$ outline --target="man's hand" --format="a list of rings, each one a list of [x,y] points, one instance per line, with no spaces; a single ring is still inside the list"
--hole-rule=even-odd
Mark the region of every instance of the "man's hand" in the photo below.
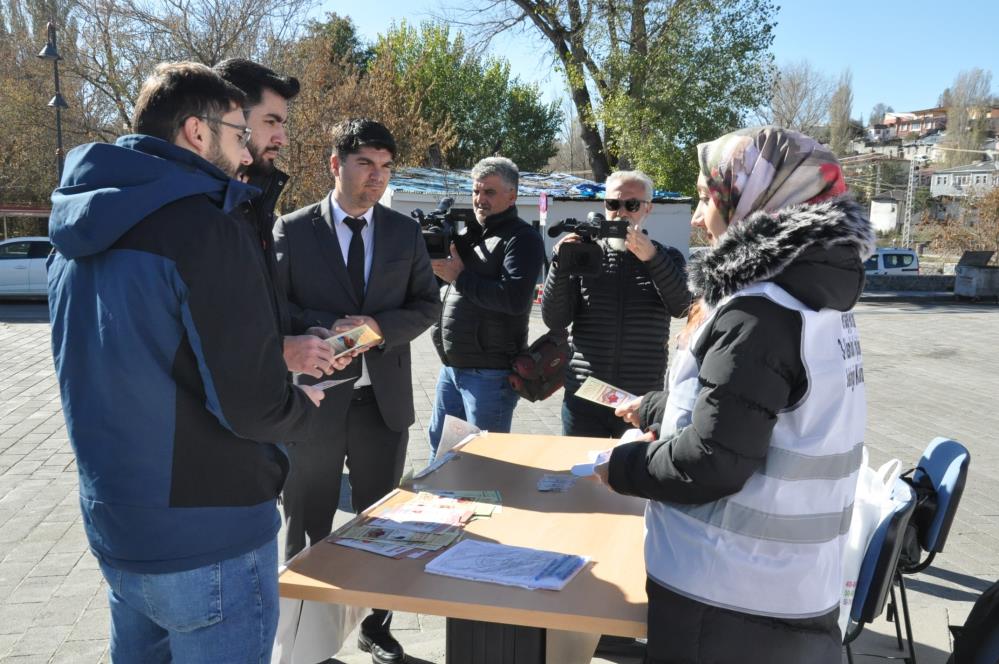
[[[342,333],[362,325],[366,325],[380,337],[384,338],[379,325],[375,319],[370,316],[364,315],[349,315],[344,318],[336,320],[331,328],[331,332],[335,334]],[[355,357],[367,351],[371,347],[365,347],[350,353],[349,357]]]
[[[318,407],[325,396],[325,392],[312,386],[306,385],[297,385],[296,387],[304,392],[316,407]]]
[[[553,253],[557,255],[560,247],[564,243],[578,243],[582,242],[582,238],[578,234],[574,233],[567,234],[556,243],[553,248]]]
[[[450,258],[446,259],[435,259],[431,261],[431,266],[434,273],[437,277],[448,283],[454,283],[460,274],[464,269],[464,264],[457,252],[456,247],[452,244],[450,248]]]
[[[318,379],[334,370],[332,348],[317,335],[308,334],[304,335],[284,337],[283,354],[288,370],[297,373],[303,373]],[[323,330],[329,337],[329,332],[321,328],[309,328]]]
[[[642,395],[615,408],[615,415],[621,418],[626,422],[636,427],[640,426],[639,411],[643,399]]]
[[[650,261],[655,255],[657,250],[651,239],[635,226],[629,225],[626,238],[625,246],[629,250],[637,257],[644,262]]]

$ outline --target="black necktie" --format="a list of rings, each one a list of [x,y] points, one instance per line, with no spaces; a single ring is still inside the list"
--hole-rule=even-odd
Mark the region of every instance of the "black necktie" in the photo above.
[[[367,222],[362,218],[345,217],[344,222],[353,232],[348,251],[347,270],[359,304],[363,303],[365,290],[365,271],[364,267],[365,259],[364,245],[361,232]]]

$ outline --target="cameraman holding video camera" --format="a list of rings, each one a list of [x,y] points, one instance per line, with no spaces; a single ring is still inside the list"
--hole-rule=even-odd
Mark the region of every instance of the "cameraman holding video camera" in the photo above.
[[[518,396],[507,381],[514,356],[527,346],[528,326],[534,291],[544,260],[544,243],[534,228],[518,217],[516,205],[519,171],[511,160],[499,156],[480,160],[472,169],[473,188],[472,200],[476,223],[471,223],[456,236],[450,250],[450,258],[432,260],[433,272],[444,282],[442,315],[432,330],[433,341],[443,364],[438,379],[434,409],[429,428],[430,443],[435,452],[440,442],[445,415],[453,415],[492,432],[509,432]]]
[[[666,367],[670,317],[684,317],[690,304],[684,258],[678,250],[651,240],[641,229],[652,208],[653,185],[649,177],[640,171],[617,171],[607,178],[604,204],[608,221],[626,220],[629,226],[622,246],[617,238],[595,240],[603,255],[598,269],[589,269],[591,261],[581,259],[584,240],[578,233],[570,233],[557,243],[544,289],[542,308],[543,321],[550,329],[571,328],[572,356],[565,379],[565,394],[562,412],[563,435],[619,438],[630,426],[615,415],[612,409],[575,397],[575,392],[589,375],[635,395],[661,389]]]

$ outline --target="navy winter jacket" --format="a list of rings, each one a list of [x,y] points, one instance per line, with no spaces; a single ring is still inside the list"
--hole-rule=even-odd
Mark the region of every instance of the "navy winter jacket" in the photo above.
[[[130,135],[112,144],[88,144],[69,153],[61,186],[54,193],[49,235],[57,250],[48,270],[53,352],[69,435],[77,459],[84,524],[93,552],[112,567],[139,572],[170,572],[196,568],[253,550],[274,537],[281,525],[275,503],[289,466],[282,450],[270,441],[301,437],[314,408],[302,392],[290,385],[282,355],[282,342],[269,299],[263,255],[246,225],[225,214],[258,191],[233,180],[193,152],[149,136]]]

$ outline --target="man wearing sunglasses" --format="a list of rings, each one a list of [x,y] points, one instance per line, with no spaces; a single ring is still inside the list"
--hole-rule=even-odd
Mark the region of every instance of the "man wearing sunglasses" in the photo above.
[[[600,240],[603,250],[602,273],[595,277],[572,276],[558,264],[558,248],[564,242],[582,242],[577,234],[568,234],[556,245],[542,300],[542,313],[545,324],[551,329],[572,328],[572,357],[566,377],[562,417],[563,433],[570,436],[619,437],[629,426],[609,408],[576,397],[575,392],[586,378],[592,376],[638,396],[652,390],[661,390],[666,366],[670,318],[684,316],[691,300],[686,284],[685,260],[680,252],[650,239],[642,229],[652,209],[653,184],[641,171],[617,171],[607,179],[603,213],[607,218],[628,220],[629,226],[623,251],[611,246],[609,241]]]

